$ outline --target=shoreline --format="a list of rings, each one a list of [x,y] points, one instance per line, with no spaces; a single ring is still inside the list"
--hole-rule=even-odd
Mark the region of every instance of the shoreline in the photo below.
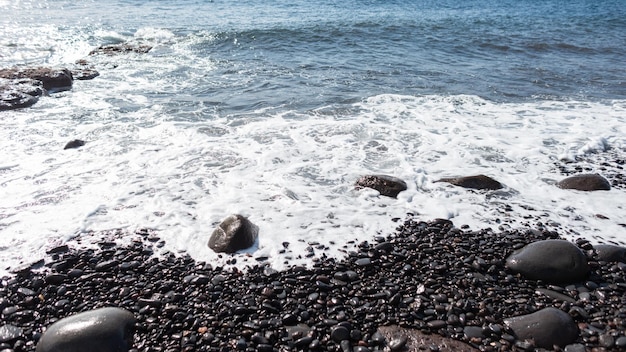
[[[452,340],[459,341],[470,350],[500,351],[533,349],[532,341],[516,339],[503,319],[532,313],[546,307],[554,307],[569,314],[577,324],[579,331],[577,340],[568,345],[566,350],[614,351],[626,349],[626,263],[597,261],[592,245],[581,238],[575,243],[588,257],[591,271],[586,281],[558,285],[527,279],[505,267],[505,258],[515,250],[533,241],[561,238],[556,232],[539,229],[499,231],[488,229],[473,231],[456,228],[449,220],[415,221],[409,217],[393,234],[367,242],[355,243],[343,259],[327,258],[322,251],[318,252],[312,267],[294,266],[278,272],[261,262],[245,271],[215,266],[171,253],[154,257],[160,243],[156,234],[142,230],[128,245],[118,246],[110,238],[130,235],[122,232],[103,234],[98,249],[72,249],[63,245],[51,251],[51,260],[38,270],[23,269],[13,276],[2,278],[1,306],[3,322],[23,329],[18,338],[0,343],[1,347],[16,351],[32,351],[45,328],[58,319],[83,311],[104,307],[122,307],[138,318],[132,351],[226,351],[230,350],[269,351],[309,350],[314,351],[363,351],[406,350],[424,334],[432,340],[426,350],[450,351]],[[405,337],[399,340],[387,331],[386,340],[381,330],[384,326]],[[350,333],[347,338],[337,338],[337,329]]]

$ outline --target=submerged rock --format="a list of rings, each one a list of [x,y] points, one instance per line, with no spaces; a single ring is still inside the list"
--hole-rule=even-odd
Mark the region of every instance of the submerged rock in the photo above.
[[[569,314],[553,307],[549,307],[530,314],[505,319],[504,323],[512,329],[518,339],[523,340],[533,340],[536,347],[551,349],[556,345],[562,347],[571,343],[577,339],[579,331],[577,325]]]
[[[510,269],[523,275],[531,279],[557,283],[561,282],[570,283],[577,282],[583,280],[587,277],[589,270],[587,259],[583,252],[574,244],[565,240],[544,240],[531,243],[511,254],[506,260],[506,264]]]
[[[129,312],[120,308],[109,307],[84,312],[59,320],[50,326],[42,335],[37,345],[36,352],[79,352],[83,351],[100,352],[122,352],[127,351],[131,348],[134,331],[135,317]]]
[[[258,233],[258,227],[251,222],[246,217],[236,214],[225,218],[214,231],[209,239],[208,246],[216,252],[233,253],[237,251],[251,247],[257,239]]]
[[[559,188],[566,189],[572,189],[584,191],[609,190],[612,188],[608,180],[598,174],[581,174],[568,177],[558,182],[557,185]]]
[[[484,190],[495,190],[503,188],[502,184],[490,177],[483,175],[477,175],[473,176],[469,176],[452,178],[443,178],[434,182],[446,182],[458,186],[466,188]]]
[[[405,181],[395,177],[387,175],[366,175],[361,177],[356,181],[355,185],[356,189],[369,188],[376,190],[382,195],[395,198],[401,192],[407,189],[407,185]]]

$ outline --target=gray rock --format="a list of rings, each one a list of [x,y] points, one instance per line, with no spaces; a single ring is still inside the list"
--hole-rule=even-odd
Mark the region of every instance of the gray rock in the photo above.
[[[0,71],[0,78],[11,79],[22,79],[27,78],[42,82],[43,88],[49,91],[51,90],[58,91],[71,89],[73,82],[73,77],[71,72],[65,68],[52,68],[42,67],[26,68],[14,67],[16,68],[2,69]]]
[[[361,177],[356,181],[355,186],[356,189],[369,188],[376,190],[382,195],[394,198],[401,192],[407,189],[407,185],[405,181],[395,177],[387,175],[366,175]]]
[[[245,217],[241,215],[231,215],[220,223],[217,229],[215,229],[210,238],[208,244],[209,247],[216,252],[233,253],[237,251],[251,247],[256,241],[258,234],[258,227],[252,223]]]
[[[534,340],[536,346],[541,348],[552,349],[554,345],[563,347],[574,342],[577,338],[579,333],[577,325],[569,314],[553,307],[549,307],[533,313],[526,315],[509,318],[504,320],[505,324],[510,327],[518,339],[523,340]]]
[[[42,335],[37,345],[36,352],[80,352],[84,351],[97,352],[126,352],[132,347],[135,319],[131,313],[123,309],[108,307],[84,312],[62,319],[51,325]]]
[[[446,182],[458,186],[466,188],[484,190],[497,190],[503,188],[502,184],[490,177],[483,175],[477,175],[473,176],[469,176],[452,178],[443,178],[434,182]]]
[[[598,260],[608,262],[626,262],[626,248],[614,245],[604,244],[599,244],[594,246],[598,259]]]
[[[506,260],[506,264],[510,269],[523,275],[531,279],[557,283],[571,283],[583,280],[587,277],[589,270],[587,259],[583,252],[574,244],[565,240],[544,240],[531,243],[511,254]]]
[[[22,336],[23,332],[21,328],[9,324],[5,324],[5,325],[0,326],[0,343],[7,342],[14,340],[21,336]]]
[[[0,78],[0,111],[7,110],[29,107],[37,102],[40,96],[44,95],[46,93],[42,82],[31,79],[6,79]]]
[[[598,174],[581,174],[568,177],[558,182],[557,185],[559,188],[566,189],[572,189],[584,191],[609,190],[612,188],[608,180]]]

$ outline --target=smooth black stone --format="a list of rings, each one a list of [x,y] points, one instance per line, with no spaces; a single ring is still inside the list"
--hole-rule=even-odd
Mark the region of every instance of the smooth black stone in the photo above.
[[[578,327],[569,314],[555,308],[549,307],[531,314],[505,319],[505,323],[511,328],[519,339],[533,339],[538,347],[551,348],[554,344],[563,347],[575,341],[578,336]]]
[[[23,332],[24,331],[20,328],[16,326],[8,324],[7,324],[0,326],[0,342],[9,342],[17,339],[22,336]]]
[[[406,345],[408,340],[406,336],[400,336],[402,337],[395,338],[390,341],[388,345],[391,351],[399,351],[403,350]]]
[[[350,337],[350,332],[346,327],[342,326],[336,326],[331,329],[331,336],[332,340],[338,343],[339,343],[344,340],[348,340]]]

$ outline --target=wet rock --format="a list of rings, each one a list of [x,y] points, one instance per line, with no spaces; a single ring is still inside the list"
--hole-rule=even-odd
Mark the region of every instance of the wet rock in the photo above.
[[[586,257],[582,251],[574,244],[565,240],[544,240],[531,243],[516,251],[509,256],[506,260],[506,264],[510,269],[523,275],[531,279],[557,283],[562,282],[571,283],[583,280],[588,276],[589,269]]]
[[[71,69],[72,75],[75,80],[90,80],[95,78],[99,76],[99,72],[92,66],[90,66],[86,60],[78,60],[75,65]]]
[[[23,332],[21,328],[9,324],[5,324],[5,325],[0,326],[0,343],[4,342],[8,342],[16,339],[22,336]]]
[[[443,178],[434,182],[446,182],[458,186],[466,188],[482,190],[497,190],[503,188],[502,184],[490,177],[483,175],[477,175],[473,176],[469,176],[452,178]]]
[[[31,106],[37,102],[40,96],[45,95],[45,90],[42,82],[32,79],[26,78],[24,79],[0,79],[0,111],[23,108]]]
[[[380,326],[377,331],[384,337],[392,351],[396,350],[415,351],[420,351],[426,348],[442,352],[477,352],[477,349],[460,341],[434,334],[426,334],[417,329],[410,329],[397,326]]]
[[[386,175],[366,175],[361,177],[356,181],[355,186],[356,189],[369,188],[376,190],[382,195],[394,198],[401,192],[406,190],[407,186],[406,182],[398,178],[392,176]]]
[[[611,190],[611,185],[605,178],[598,174],[580,174],[565,178],[557,183],[557,187],[564,189],[571,189],[585,191],[607,190]]]
[[[0,78],[11,79],[22,79],[26,78],[38,81],[42,83],[44,89],[51,91],[59,91],[71,89],[73,82],[73,77],[71,72],[65,68],[50,68],[44,67],[26,68],[14,67],[16,68],[2,69],[0,71]]]
[[[134,315],[124,309],[109,307],[84,312],[64,318],[51,325],[42,335],[37,345],[36,352],[78,352],[83,351],[106,352],[117,352],[128,351],[132,346],[135,320]]]
[[[608,262],[626,262],[626,248],[614,245],[602,244],[594,245],[594,247],[598,260]]]
[[[509,318],[504,320],[505,324],[511,328],[519,340],[533,340],[536,347],[551,349],[555,345],[563,347],[575,341],[579,335],[578,327],[570,315],[558,309],[550,307],[541,310],[531,314]]]
[[[82,140],[76,139],[69,142],[64,146],[64,150],[69,149],[75,149],[85,145],[86,142]]]
[[[119,44],[103,45],[91,51],[88,55],[94,55],[101,54],[110,55],[130,53],[140,53],[138,54],[148,53],[152,48],[152,46],[147,45],[124,43]]]
[[[216,252],[233,253],[237,251],[251,247],[256,241],[258,234],[258,227],[252,223],[245,217],[241,215],[231,215],[222,221],[212,234],[207,245]]]

